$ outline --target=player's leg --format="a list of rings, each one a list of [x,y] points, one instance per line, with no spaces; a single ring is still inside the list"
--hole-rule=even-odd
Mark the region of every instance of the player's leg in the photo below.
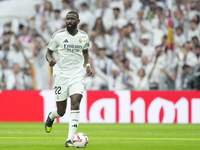
[[[69,123],[68,137],[66,142],[65,145],[67,147],[72,147],[70,146],[72,142],[71,142],[74,135],[75,134],[79,124],[79,116],[80,112],[79,110],[80,104],[82,97],[82,95],[80,94],[74,94],[70,96],[71,100],[71,111]]]
[[[84,81],[80,80],[80,82],[78,82],[74,83],[69,86],[69,94],[71,101],[71,112],[69,121],[69,125],[68,136],[67,140],[65,144],[66,147],[69,147],[73,137],[76,132],[77,128],[79,124],[79,117],[80,111],[79,111],[81,99],[82,99],[82,95],[84,90]]]
[[[65,101],[58,101],[56,102],[57,106],[57,108],[56,108],[51,112],[49,114],[46,121],[45,125],[45,129],[47,133],[50,133],[52,128],[53,123],[56,118],[61,117],[65,114],[67,104],[67,100],[63,100]]]
[[[55,89],[54,87],[55,92],[57,108],[56,108],[51,112],[49,114],[45,124],[45,129],[48,134],[51,131],[54,120],[55,119],[59,117],[62,117],[65,113],[66,108],[67,104],[67,99],[69,95],[68,90],[68,80],[64,79],[66,78],[58,77],[59,76],[55,77]]]

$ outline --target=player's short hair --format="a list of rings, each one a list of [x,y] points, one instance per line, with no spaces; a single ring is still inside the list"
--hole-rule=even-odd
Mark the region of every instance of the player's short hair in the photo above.
[[[75,14],[79,20],[79,16],[77,12],[75,11],[71,11],[66,14]]]

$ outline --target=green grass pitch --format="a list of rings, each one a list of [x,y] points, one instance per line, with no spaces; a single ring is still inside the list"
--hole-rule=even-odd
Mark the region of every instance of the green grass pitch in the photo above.
[[[89,143],[86,149],[89,150],[200,150],[200,125],[186,124],[187,125],[179,124],[79,124],[78,132],[82,132],[86,134],[89,139]],[[68,128],[68,124],[55,123],[52,130],[49,134],[44,131],[44,123],[0,123],[0,150],[65,150],[70,148],[64,147],[65,141],[67,137]]]

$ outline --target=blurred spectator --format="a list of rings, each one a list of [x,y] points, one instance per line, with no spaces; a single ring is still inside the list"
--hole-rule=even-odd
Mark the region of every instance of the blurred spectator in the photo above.
[[[101,18],[98,18],[96,21],[95,25],[93,29],[93,32],[94,30],[96,35],[95,42],[98,46],[99,47],[103,47],[105,48],[105,52],[108,57],[111,57],[113,52],[111,45],[111,39],[110,35],[106,33],[103,23]]]
[[[82,3],[81,6],[81,10],[79,12],[80,25],[85,24],[89,25],[88,26],[89,31],[91,31],[94,25],[95,20],[94,19],[92,12],[90,11],[88,7],[90,7],[86,4],[88,3]]]
[[[109,30],[111,27],[112,22],[110,21],[113,17],[113,10],[109,7],[108,0],[102,0],[102,7],[95,10],[94,14],[95,19],[100,17],[102,18],[102,22],[106,30]]]
[[[60,10],[55,10],[54,13],[54,17],[50,20],[49,21],[49,26],[51,33],[53,33],[62,28],[64,24],[64,20],[60,18]]]
[[[63,20],[64,19],[66,18],[66,14],[70,11],[71,11],[71,8],[69,6],[69,0],[62,0],[62,8],[60,16]]]
[[[6,59],[3,59],[1,62],[0,77],[0,89],[5,90],[12,90],[14,87],[15,82],[15,78],[12,70],[10,69],[8,69],[8,64]]]
[[[31,52],[27,50],[22,47],[20,42],[17,38],[14,43],[14,45],[15,51],[14,49],[12,59],[13,63],[18,64],[21,69],[27,68],[28,64],[25,59],[22,52],[23,50],[25,54],[28,59],[30,59],[32,57],[32,53]]]
[[[127,24],[127,20],[121,17],[120,16],[120,8],[119,7],[115,7],[114,9],[113,7],[113,13],[114,17],[112,21],[111,20],[112,24],[111,25],[111,30],[110,28],[111,32],[111,35],[115,34],[120,29]]]
[[[195,73],[194,74],[195,78],[194,81],[194,85],[196,90],[200,90],[200,67],[199,65]]]
[[[148,60],[151,60],[154,53],[154,47],[149,44],[150,35],[146,33],[144,34],[142,34],[140,40],[141,38],[141,42],[136,41],[138,40],[132,39],[133,44],[139,47],[139,49],[140,47],[142,51],[142,55],[146,56],[147,58],[148,56]]]
[[[159,90],[175,90],[175,84],[176,70],[175,70],[177,65],[177,61],[178,61],[176,57],[175,56],[171,56],[170,54],[165,51],[162,55],[161,54],[159,59],[162,59],[164,62],[163,66],[161,66],[161,70],[159,71],[161,71],[159,75]],[[171,58],[172,57],[174,58]]]
[[[150,89],[154,90],[158,89],[159,85],[159,76],[161,72],[161,70],[164,66],[165,62],[166,61],[161,58],[163,57],[160,57],[163,53],[161,46],[157,46],[156,49],[156,55],[155,55],[153,60],[154,64],[150,72],[148,78],[149,76],[149,85]]]
[[[44,10],[43,12],[47,21],[50,21],[53,17],[53,9],[52,5],[50,1],[45,1]]]
[[[192,20],[190,24],[190,29],[188,31],[188,39],[186,40],[191,41],[193,36],[194,38],[195,36],[199,38],[200,36],[200,30],[198,26],[197,27],[197,22],[193,20]]]
[[[16,63],[15,65],[14,63],[13,70],[15,78],[15,82],[14,87],[13,89],[18,90],[25,90],[26,88],[25,84],[26,84],[25,80],[24,79],[24,75],[19,65]]]
[[[153,66],[153,63],[148,61],[148,58],[145,56],[143,56],[141,57],[142,61],[142,67],[140,68],[144,69],[146,76],[149,76],[149,72],[150,73]]]
[[[148,7],[146,7],[145,12],[145,18],[149,21],[151,22],[152,18],[153,19],[155,15],[155,10],[156,6],[154,1],[151,0],[149,3]]]
[[[136,19],[137,18],[135,10],[131,7],[132,5],[132,0],[126,0],[122,1],[124,2],[124,12],[122,16],[128,20],[126,21],[131,21],[132,19]]]
[[[140,69],[138,72],[138,74],[136,74],[133,78],[134,83],[133,81],[134,85],[134,90],[140,91],[143,90],[149,90],[149,84],[148,77],[145,73],[145,70],[144,69]]]
[[[28,48],[29,47],[31,42],[32,42],[31,34],[29,30],[30,30],[29,27],[23,27],[23,32],[21,36],[19,38],[20,42],[21,42],[23,47]]]
[[[133,82],[133,78],[134,70],[130,67],[130,63],[128,59],[124,58],[122,62],[123,62],[123,71],[122,69],[123,73],[123,78],[122,76],[123,80],[122,78],[124,85],[125,83],[125,89],[129,89],[129,90],[133,89],[133,85],[134,87]]]
[[[47,22],[43,22],[41,26],[41,29],[38,31],[36,32],[40,33],[41,37],[45,40],[45,43],[49,43],[48,42],[51,37],[51,32],[47,24],[45,23]]]
[[[131,65],[131,66],[135,69],[133,70],[137,72],[141,67],[142,63],[141,55],[142,57],[142,52],[140,48],[139,47],[135,47],[132,52],[126,52],[125,57],[126,55],[126,58],[130,61]]]
[[[35,41],[35,46],[33,52],[33,54],[32,58],[28,59],[25,54],[22,50],[24,57],[29,64],[31,69],[31,74],[33,79],[34,89],[40,90],[43,89],[48,89],[50,86],[50,69],[47,62],[45,58],[45,50],[41,47],[41,43],[39,41]]]
[[[197,46],[199,46],[199,41],[198,37],[194,36],[196,37],[192,37],[192,41],[193,47],[194,48]]]
[[[8,66],[8,68],[12,68],[13,64],[13,59],[15,56],[13,50],[10,49],[9,40],[8,42],[7,40],[3,42],[3,46],[1,51],[0,52],[0,63],[3,59],[7,60]]]
[[[106,58],[105,52],[105,48],[103,47],[99,47],[98,50],[98,55],[96,59],[94,61],[94,68],[96,75],[95,79],[95,83],[94,88],[95,90],[108,89],[108,87],[107,76],[110,75],[112,67],[112,62],[113,64],[112,60],[107,57]]]
[[[113,66],[115,67],[112,67],[112,71],[110,76],[108,76],[108,90],[113,90],[111,91],[118,90],[122,90],[126,87],[125,86],[122,81],[122,72],[120,72],[119,68],[117,66]]]
[[[186,42],[186,38],[183,32],[183,28],[181,26],[177,26],[179,27],[176,27],[176,31],[174,35],[174,42],[178,42],[180,46],[184,46],[182,45]]]
[[[185,64],[182,69],[183,69],[183,72],[181,76],[181,84],[182,90],[188,90],[192,88],[191,81],[192,81],[192,77],[191,73],[192,69],[190,66]]]
[[[88,33],[88,25],[83,23],[80,27],[80,29],[87,33]]]

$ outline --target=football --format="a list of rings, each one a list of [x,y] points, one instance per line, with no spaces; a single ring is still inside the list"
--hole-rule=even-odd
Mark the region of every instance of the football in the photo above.
[[[72,141],[73,144],[75,148],[85,148],[88,144],[89,140],[87,136],[83,133],[78,133],[74,135]]]

